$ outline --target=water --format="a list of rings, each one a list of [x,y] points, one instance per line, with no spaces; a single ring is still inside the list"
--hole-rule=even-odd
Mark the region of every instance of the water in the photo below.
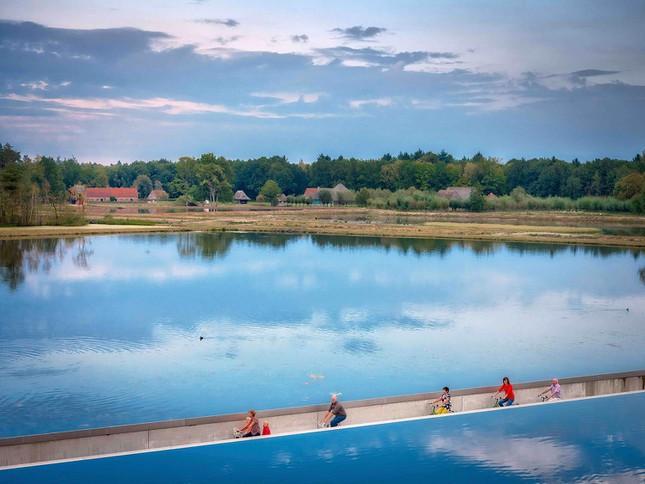
[[[297,435],[241,441],[232,443],[36,467],[0,472],[0,480],[9,483],[64,482],[87,482],[89,475],[93,483],[123,482],[150,483],[171,482],[194,483],[229,482],[295,483],[304,482],[431,482],[439,479],[451,482],[642,482],[645,478],[645,393],[628,395],[464,415]]]
[[[518,244],[471,243],[428,240],[216,234],[194,233],[11,241],[0,242],[0,424],[0,436],[37,433],[324,402],[335,390],[352,399],[437,390],[446,384],[453,388],[498,384],[503,375],[521,381],[645,368],[645,263],[641,252],[617,249]]]

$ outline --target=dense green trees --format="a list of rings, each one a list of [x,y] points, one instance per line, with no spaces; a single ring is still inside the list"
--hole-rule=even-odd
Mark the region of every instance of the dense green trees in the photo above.
[[[48,157],[40,157],[35,160],[20,157],[20,153],[7,144],[0,148],[0,225],[31,225],[45,222],[53,224],[79,222],[78,217],[68,214],[64,214],[64,205],[67,195],[67,189],[64,178],[61,162]],[[52,212],[39,210],[43,206],[48,207]]]
[[[278,202],[278,196],[282,194],[282,189],[275,180],[270,179],[265,182],[260,191],[260,194],[266,202],[269,202],[272,206],[276,206]]]
[[[637,172],[633,172],[619,179],[616,183],[615,192],[616,197],[622,200],[627,200],[632,198],[641,192],[645,191],[645,175]]]
[[[307,174],[307,166],[303,163],[298,165],[289,163],[285,157],[274,156],[269,158],[265,157],[243,161],[237,160],[232,162],[232,167],[234,171],[234,185],[236,190],[240,189],[244,191],[249,197],[254,198],[259,194],[262,187],[267,180],[274,180],[287,194],[301,194],[308,185],[309,181]]]
[[[210,197],[210,190],[204,180],[214,175],[208,165],[218,165],[231,190],[243,189],[251,198],[256,198],[267,179],[275,180],[286,194],[301,194],[307,186],[332,187],[340,182],[357,192],[360,188],[398,190],[413,188],[429,191],[436,191],[451,185],[477,186],[484,195],[492,192],[498,195],[508,194],[516,187],[523,187],[529,195],[542,197],[553,196],[576,198],[587,196],[610,196],[614,194],[618,180],[632,173],[645,173],[645,159],[639,154],[632,161],[604,158],[582,163],[577,160],[568,162],[554,158],[512,159],[505,163],[477,152],[473,157],[456,160],[445,152],[437,153],[418,151],[414,153],[400,153],[396,158],[388,154],[379,159],[367,160],[321,155],[311,164],[289,163],[285,157],[274,156],[247,160],[230,160],[207,153],[198,158],[182,156],[176,163],[163,159],[146,162],[138,161],[126,164],[120,162],[107,166],[95,164],[80,164],[74,159],[58,161],[65,186],[70,187],[77,183],[93,186],[133,186],[138,176],[148,176],[153,183],[158,182],[174,199],[183,194],[202,201]],[[11,147],[6,144],[2,154],[2,163],[11,158]],[[220,198],[227,201],[229,189],[223,186]]]
[[[252,199],[259,195],[267,180],[274,180],[286,195],[301,195],[306,187],[331,187],[341,183],[358,193],[355,202],[360,205],[390,204],[387,193],[406,193],[396,204],[434,206],[438,203],[425,196],[423,203],[416,199],[419,191],[431,193],[452,185],[465,185],[477,188],[483,196],[492,193],[501,196],[524,192],[521,204],[513,195],[497,203],[499,207],[529,203],[535,204],[536,196],[575,200],[587,197],[607,197],[615,195],[621,200],[629,201],[635,210],[645,210],[645,154],[639,154],[631,160],[603,158],[582,163],[577,160],[570,162],[554,158],[512,159],[505,163],[478,153],[469,158],[456,159],[446,152],[435,153],[418,150],[412,153],[387,154],[378,159],[335,158],[322,154],[312,163],[291,163],[284,157],[276,156],[245,160],[231,160],[209,153],[196,157],[181,157],[175,162],[164,159],[111,164],[81,163],[74,159],[24,158],[11,145],[0,146],[0,215],[3,223],[33,223],[36,216],[35,206],[39,203],[49,204],[56,213],[69,188],[77,184],[92,186],[137,187],[142,198],[154,187],[161,187],[174,199],[181,197],[183,203],[230,201],[234,190],[243,189]],[[586,199],[580,204],[592,206],[596,203]],[[415,196],[409,195],[409,189],[415,189]]]

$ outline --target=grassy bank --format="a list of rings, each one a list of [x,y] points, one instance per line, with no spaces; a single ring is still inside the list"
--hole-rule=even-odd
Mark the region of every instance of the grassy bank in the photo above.
[[[103,221],[78,227],[0,227],[0,238],[68,236],[98,234],[186,231],[239,231],[298,234],[319,234],[388,237],[446,238],[454,239],[528,242],[563,243],[645,248],[645,217],[636,215],[581,212],[534,211],[518,212],[426,212],[383,210],[363,208],[302,208],[282,207],[270,210],[265,207],[226,205],[216,212],[190,211],[176,211],[176,206],[169,203],[143,208],[144,204],[123,205],[117,217],[109,217],[112,207],[108,204],[98,204],[87,207],[88,219]]]
[[[90,224],[116,225],[125,226],[153,226],[161,224],[157,221],[137,218],[115,218],[109,215],[102,218],[94,220],[89,220]]]

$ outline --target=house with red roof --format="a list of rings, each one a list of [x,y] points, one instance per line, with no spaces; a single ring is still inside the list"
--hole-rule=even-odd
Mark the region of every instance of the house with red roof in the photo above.
[[[320,188],[316,188],[310,187],[305,189],[304,193],[304,197],[307,198],[312,202],[317,201],[319,204],[319,194]]]
[[[113,200],[120,202],[136,202],[138,199],[138,193],[136,188],[130,187],[88,187],[85,191],[85,200],[89,202],[109,202]]]

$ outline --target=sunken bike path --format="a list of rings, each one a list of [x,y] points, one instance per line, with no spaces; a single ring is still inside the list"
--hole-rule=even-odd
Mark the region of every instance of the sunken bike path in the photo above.
[[[233,428],[246,418],[244,413],[238,413],[90,429],[4,438],[0,438],[0,469],[80,459],[101,457],[228,441],[232,439]],[[430,402],[439,397],[440,392],[434,392],[342,402],[349,414],[342,426],[381,423],[428,416],[431,412]],[[636,371],[565,378],[560,379],[562,399],[567,400],[645,390],[645,369]],[[258,411],[257,415],[260,420],[268,420],[274,435],[315,431],[329,404],[307,406]],[[492,409],[494,402],[490,397],[497,387],[479,387],[451,391],[453,413],[468,412]],[[550,385],[550,380],[514,383],[516,404],[534,404],[541,401],[536,395]]]

